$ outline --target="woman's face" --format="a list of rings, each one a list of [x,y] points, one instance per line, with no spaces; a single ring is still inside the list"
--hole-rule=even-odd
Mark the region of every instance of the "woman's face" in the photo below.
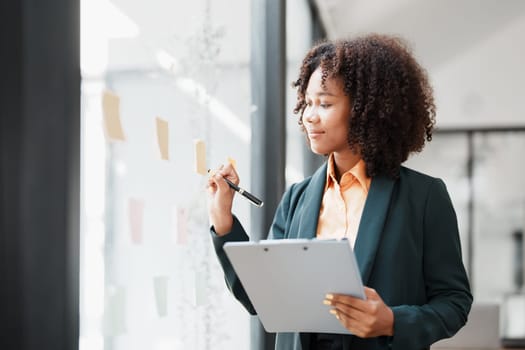
[[[333,153],[342,153],[351,152],[348,143],[348,136],[349,120],[351,112],[350,98],[344,93],[342,80],[338,78],[327,78],[324,87],[322,85],[322,70],[319,66],[311,75],[306,91],[305,98],[306,106],[303,113],[302,118],[303,125],[307,133],[311,148],[314,153],[323,155]]]

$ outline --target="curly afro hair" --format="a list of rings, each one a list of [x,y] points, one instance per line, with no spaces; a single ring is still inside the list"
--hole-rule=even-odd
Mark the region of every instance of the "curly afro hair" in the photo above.
[[[371,177],[382,174],[394,178],[398,177],[401,164],[414,152],[420,152],[423,148],[426,140],[431,142],[435,119],[435,107],[432,88],[429,83],[426,72],[415,60],[408,47],[402,39],[392,36],[372,34],[349,40],[325,41],[318,44],[311,49],[303,60],[298,79],[291,84],[297,89],[297,102],[293,112],[299,115],[299,123],[303,129],[302,116],[306,105],[305,93],[311,75],[320,66],[322,70],[322,82],[332,78],[341,78],[344,84],[344,92],[350,99],[352,109],[348,132],[348,142],[350,149],[360,152],[362,158],[366,165],[367,175]]]

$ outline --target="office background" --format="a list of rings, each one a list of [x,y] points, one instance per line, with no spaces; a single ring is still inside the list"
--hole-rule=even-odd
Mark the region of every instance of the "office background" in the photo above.
[[[283,190],[311,173],[324,160],[310,153],[292,112],[296,96],[290,86],[305,51],[317,40],[374,31],[398,34],[406,38],[428,73],[435,90],[438,130],[426,150],[407,161],[407,166],[445,179],[458,215],[465,263],[469,273],[476,303],[500,306],[499,335],[503,338],[525,338],[524,266],[525,188],[523,157],[525,149],[525,117],[523,113],[525,44],[525,1],[435,1],[293,0],[283,1],[245,0],[179,2],[114,0],[49,1],[45,5],[27,0],[2,2],[2,64],[5,74],[1,84],[1,238],[2,348],[87,349],[271,349],[272,340],[227,292],[207,231],[205,178],[194,173],[194,139],[206,141],[207,164],[211,169],[234,157],[244,187],[266,199],[265,207],[257,210],[238,197],[233,208],[254,238],[263,238]],[[104,128],[103,93],[110,90],[120,98],[120,120],[126,140],[112,141]],[[156,117],[169,123],[169,159],[162,159],[158,150]]]

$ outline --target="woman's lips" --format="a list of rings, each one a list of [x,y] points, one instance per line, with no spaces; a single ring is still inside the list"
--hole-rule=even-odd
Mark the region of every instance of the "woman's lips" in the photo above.
[[[321,137],[324,133],[324,132],[317,130],[309,130],[308,132],[307,130],[308,136],[311,139],[315,139]]]

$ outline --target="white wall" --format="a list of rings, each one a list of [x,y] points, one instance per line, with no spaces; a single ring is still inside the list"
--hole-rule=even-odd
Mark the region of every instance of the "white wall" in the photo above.
[[[434,86],[438,109],[438,124],[443,127],[485,125],[525,125],[525,120],[521,100],[525,93],[525,71],[522,66],[525,59],[525,2],[518,0],[498,1],[484,0],[442,0],[420,1],[415,0],[379,1],[356,0],[352,1],[335,0],[329,1],[317,1],[331,38],[341,37],[369,32],[398,34],[408,40],[420,62],[428,71]]]

